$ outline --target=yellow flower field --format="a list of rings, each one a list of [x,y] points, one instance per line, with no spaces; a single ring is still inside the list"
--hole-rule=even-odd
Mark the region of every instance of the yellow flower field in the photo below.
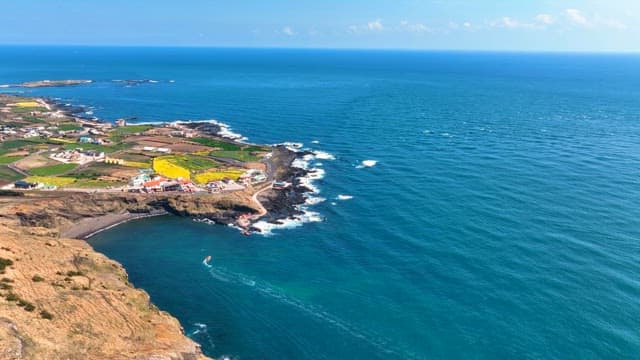
[[[20,102],[16,103],[16,106],[21,107],[37,107],[41,106],[40,103],[33,101],[26,101],[24,102]]]
[[[169,160],[161,158],[153,158],[153,168],[155,172],[169,178],[177,178],[181,177],[186,179],[190,179],[190,174],[189,170],[177,165],[173,164]]]
[[[77,179],[70,177],[64,177],[42,176],[31,176],[23,179],[28,182],[39,183],[61,187],[69,185],[74,183]]]
[[[196,183],[203,184],[213,181],[217,181],[226,178],[237,180],[245,171],[238,169],[227,169],[229,170],[218,171],[214,171],[201,173],[194,176],[194,180]]]

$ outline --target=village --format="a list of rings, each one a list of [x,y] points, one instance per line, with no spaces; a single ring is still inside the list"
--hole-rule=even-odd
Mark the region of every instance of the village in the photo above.
[[[1,189],[61,191],[151,193],[166,192],[205,193],[222,193],[248,190],[252,192],[266,186],[282,190],[291,184],[276,181],[269,168],[270,147],[243,143],[220,136],[228,132],[224,124],[214,123],[171,122],[159,124],[131,124],[127,119],[118,119],[114,124],[80,117],[42,99],[21,98],[0,94],[0,185]]]

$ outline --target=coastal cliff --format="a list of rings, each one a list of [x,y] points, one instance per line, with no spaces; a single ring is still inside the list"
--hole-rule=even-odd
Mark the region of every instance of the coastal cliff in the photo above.
[[[241,197],[218,196],[184,199],[179,196],[142,197],[129,194],[87,194],[36,193],[25,196],[0,196],[0,297],[0,359],[182,359],[186,360],[207,359],[201,352],[199,345],[185,336],[178,320],[154,306],[145,292],[134,288],[128,281],[126,272],[121,265],[96,252],[85,241],[63,238],[61,234],[84,221],[131,212],[146,213],[161,210],[192,215],[231,216],[233,212],[246,210]]]

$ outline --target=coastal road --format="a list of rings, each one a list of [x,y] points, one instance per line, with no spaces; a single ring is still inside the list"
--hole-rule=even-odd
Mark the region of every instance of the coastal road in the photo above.
[[[255,193],[253,194],[252,199],[257,205],[259,209],[259,213],[252,216],[251,217],[252,220],[256,220],[263,216],[267,214],[267,210],[266,209],[261,203],[258,199],[258,196],[263,192],[272,188],[273,182],[269,182],[269,183]]]

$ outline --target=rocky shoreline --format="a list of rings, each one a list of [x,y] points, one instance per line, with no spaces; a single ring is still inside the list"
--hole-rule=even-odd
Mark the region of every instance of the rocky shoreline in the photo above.
[[[278,224],[304,215],[303,207],[313,189],[308,186],[309,170],[298,164],[312,154],[283,144],[270,146],[270,155],[261,160],[269,180],[255,188],[250,186],[242,191],[214,193],[198,192],[131,193],[124,191],[82,191],[70,189],[47,191],[30,191],[0,190],[0,264],[4,264],[0,284],[0,359],[56,358],[147,359],[193,360],[208,359],[201,352],[199,346],[185,335],[177,320],[153,306],[145,292],[132,287],[121,265],[96,252],[83,240],[99,232],[131,220],[162,215],[184,216],[216,223],[240,225],[246,233],[263,231],[255,224],[262,222]],[[36,99],[54,113],[75,119],[77,123],[101,124],[100,119],[85,117],[88,109],[49,99]],[[213,121],[185,123],[187,128],[214,136],[228,130],[224,124]],[[249,219],[245,225],[240,224],[241,219]],[[231,141],[247,146],[236,138]]]

